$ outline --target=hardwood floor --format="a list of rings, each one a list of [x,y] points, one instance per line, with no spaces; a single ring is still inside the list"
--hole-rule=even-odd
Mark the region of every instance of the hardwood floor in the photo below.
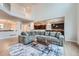
[[[69,42],[65,42],[64,44],[64,48],[65,56],[79,56],[79,45],[75,44],[77,43]]]
[[[11,38],[4,40],[0,40],[0,56],[9,56],[9,51],[8,50],[11,44],[12,45],[18,43],[18,37],[14,37],[16,38]],[[75,43],[69,42],[65,42],[64,44],[64,48],[65,56],[79,56],[79,46]]]
[[[17,43],[18,43],[18,37],[14,37],[16,38],[11,38],[4,40],[0,40],[0,56],[8,56],[9,54],[8,50],[9,46],[14,44]]]

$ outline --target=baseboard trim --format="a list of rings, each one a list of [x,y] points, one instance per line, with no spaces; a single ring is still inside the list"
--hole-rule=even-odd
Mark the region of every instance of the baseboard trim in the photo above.
[[[77,43],[77,41],[65,40],[66,41],[71,42],[78,44],[79,44],[79,43]]]

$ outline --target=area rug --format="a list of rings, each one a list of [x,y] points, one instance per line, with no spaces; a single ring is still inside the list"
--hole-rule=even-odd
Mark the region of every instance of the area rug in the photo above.
[[[63,46],[60,46],[52,44],[51,46],[51,50],[49,52],[49,48],[48,50],[47,47],[41,44],[36,45],[38,46],[33,46],[32,44],[24,45],[20,43],[12,45],[9,47],[9,49],[10,55],[13,56],[63,56],[64,55],[64,51]]]

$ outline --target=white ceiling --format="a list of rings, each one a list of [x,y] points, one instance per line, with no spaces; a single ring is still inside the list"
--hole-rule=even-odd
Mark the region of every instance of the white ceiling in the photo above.
[[[41,20],[42,18],[42,20],[54,18],[59,17],[65,16],[65,15],[68,11],[74,4],[64,3],[29,3],[31,4],[27,3],[18,3],[19,6],[27,8],[25,7],[31,7],[32,9],[32,13],[31,20],[32,20],[36,21],[34,20],[38,21],[36,20]]]
[[[56,3],[14,3],[22,7],[33,6],[40,5],[44,6],[42,5],[52,5]]]
[[[64,23],[64,17],[57,17],[59,18],[55,18],[44,20],[33,22],[36,24],[49,24],[47,23],[53,24],[60,23]]]
[[[14,3],[21,7],[27,8],[25,7],[31,7],[32,8],[32,12],[31,19],[28,20],[31,21],[29,20],[34,21],[40,21],[38,20],[42,21],[40,20],[46,20],[58,17],[66,16],[65,15],[69,9],[69,8],[73,6],[74,5],[70,4],[66,3],[68,4],[63,3],[65,4],[57,3]],[[27,23],[27,20],[23,21],[25,22],[26,21]],[[12,18],[14,16],[9,17]],[[9,14],[8,17],[10,16]],[[16,18],[16,17],[15,16],[15,18]]]
[[[16,21],[28,22],[31,22],[29,21],[24,19],[14,16],[10,15],[5,12],[1,10],[0,11],[0,19],[3,19]]]

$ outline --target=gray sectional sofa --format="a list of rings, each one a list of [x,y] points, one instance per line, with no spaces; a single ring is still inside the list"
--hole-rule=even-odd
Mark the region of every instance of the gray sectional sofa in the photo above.
[[[20,36],[19,41],[20,42],[24,44],[28,44],[32,42],[34,40],[40,41],[39,40],[46,42],[46,41],[50,41],[54,44],[56,44],[62,46],[63,44],[64,39],[64,35],[63,35],[59,32],[55,32],[43,31],[32,31],[28,32],[22,32]]]

